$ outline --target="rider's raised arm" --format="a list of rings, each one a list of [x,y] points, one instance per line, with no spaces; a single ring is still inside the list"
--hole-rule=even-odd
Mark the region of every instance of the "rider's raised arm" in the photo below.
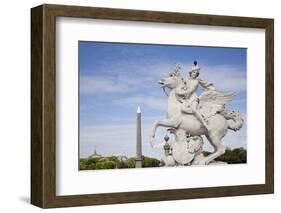
[[[205,89],[203,90],[215,90],[214,84],[211,82],[206,81],[201,79],[198,79],[199,85]]]

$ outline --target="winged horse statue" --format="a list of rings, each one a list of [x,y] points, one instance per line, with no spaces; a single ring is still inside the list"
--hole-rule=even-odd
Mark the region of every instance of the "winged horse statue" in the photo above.
[[[176,136],[176,142],[183,142],[184,138],[200,137],[204,134],[214,149],[214,152],[205,157],[201,157],[194,161],[192,164],[207,165],[214,161],[218,157],[225,153],[225,148],[221,141],[229,129],[235,131],[239,130],[243,125],[244,121],[241,114],[237,111],[230,110],[225,108],[225,105],[232,100],[235,94],[231,92],[221,92],[217,91],[212,83],[197,78],[199,75],[199,68],[195,60],[191,70],[189,73],[190,78],[186,80],[181,77],[180,70],[180,65],[176,64],[172,72],[170,72],[168,77],[160,79],[159,83],[165,92],[165,88],[169,88],[170,92],[168,96],[168,110],[166,118],[157,120],[153,127],[150,139],[151,146],[154,146],[155,142],[155,135],[158,127],[166,127],[177,136],[177,133],[184,133],[184,137],[181,137],[181,141],[178,141]],[[202,86],[204,90],[200,96],[197,96],[197,90],[199,86]],[[190,153],[188,149],[187,152],[182,151],[182,153]],[[188,139],[184,142],[188,143]]]

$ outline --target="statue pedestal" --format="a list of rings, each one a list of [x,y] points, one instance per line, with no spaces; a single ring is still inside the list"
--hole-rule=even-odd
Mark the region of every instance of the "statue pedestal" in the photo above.
[[[142,159],[136,159],[135,162],[135,168],[142,168]]]
[[[172,147],[172,154],[175,160],[178,164],[183,165],[190,163],[193,159],[195,155],[195,153],[189,152],[188,147],[188,142],[186,141],[182,141],[184,142],[175,142]]]
[[[170,145],[168,142],[169,138],[168,136],[165,136],[164,141],[165,139],[166,143],[163,148],[165,150],[163,158],[162,158],[165,163],[165,166],[172,166],[191,165],[195,164],[200,165],[201,162],[204,157],[202,151],[203,153],[203,138],[200,136],[191,136],[187,137],[186,132],[181,130],[176,130],[172,132],[176,137],[176,141]]]
[[[227,165],[228,163],[227,162],[219,161],[213,161],[208,164],[210,165]]]

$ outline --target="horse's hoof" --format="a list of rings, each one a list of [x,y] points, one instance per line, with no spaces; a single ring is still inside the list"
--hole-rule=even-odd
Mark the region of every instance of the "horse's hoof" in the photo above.
[[[200,165],[204,165],[205,166],[209,164],[205,161],[206,162],[201,162]]]
[[[197,161],[193,161],[192,164],[193,165],[202,165],[200,166],[204,165],[208,165],[209,163],[205,160],[195,160]]]

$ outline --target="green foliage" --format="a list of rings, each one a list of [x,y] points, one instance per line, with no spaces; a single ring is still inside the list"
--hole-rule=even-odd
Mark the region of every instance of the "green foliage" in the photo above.
[[[115,169],[117,164],[115,163],[117,162],[111,161],[106,161],[108,162],[104,162],[104,169]]]
[[[80,159],[80,170],[95,169],[96,169],[96,164],[98,159],[92,158],[88,158],[90,159]]]
[[[80,170],[90,170],[109,169],[114,169],[119,168],[117,169],[130,168],[135,168],[135,159],[136,158],[132,157],[126,160],[121,160],[116,156],[111,156],[107,157],[88,158],[84,158],[80,159]],[[144,156],[143,157],[142,166],[145,167],[159,167],[160,165],[160,161],[156,159]]]
[[[89,170],[110,169],[114,169],[135,168],[135,158],[133,157],[129,158],[126,160],[121,160],[116,156],[108,156],[108,157],[86,158],[84,158],[80,159],[80,170]],[[248,151],[243,148],[236,148],[232,150],[228,149],[227,149],[225,153],[221,156],[214,160],[218,161],[222,161],[231,164],[247,163],[247,152]],[[164,162],[162,162],[157,159],[145,156],[142,156],[142,167],[157,167],[164,166]],[[204,151],[203,154],[206,156],[212,153]]]
[[[135,168],[135,158],[129,158],[127,161],[127,163],[128,167],[126,168]]]
[[[97,162],[95,165],[95,169],[100,170],[98,169],[103,169],[104,163],[102,162]]]
[[[117,168],[121,169],[124,168],[128,168],[128,162],[126,161],[119,161],[117,164]]]
[[[157,159],[148,157],[142,156],[143,160],[142,163],[142,167],[159,167],[160,165],[160,161]]]
[[[242,148],[237,148],[230,150],[231,149],[227,149],[225,153],[221,156],[215,159],[217,161],[221,161],[226,162],[230,164],[234,164],[245,163],[247,162],[247,150],[241,147]],[[204,156],[207,156],[212,153],[208,152],[205,151],[203,152]]]
[[[116,167],[116,163],[113,161],[105,161],[104,159],[101,161],[96,163],[95,165],[95,169],[115,169]]]

